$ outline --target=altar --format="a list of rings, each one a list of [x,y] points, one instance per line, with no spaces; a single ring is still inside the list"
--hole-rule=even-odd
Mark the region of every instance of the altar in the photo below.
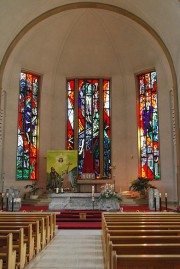
[[[101,210],[116,211],[120,209],[120,205],[118,200],[116,199],[100,199],[100,194],[95,192],[94,197],[94,203],[92,200],[92,194],[90,193],[61,193],[55,194],[57,193],[51,193],[49,197],[51,201],[50,200],[49,206],[49,210]]]

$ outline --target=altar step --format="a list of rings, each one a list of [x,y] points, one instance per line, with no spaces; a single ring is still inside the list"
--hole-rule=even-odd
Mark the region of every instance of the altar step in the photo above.
[[[120,203],[121,206],[130,205],[138,206],[139,205],[146,205],[148,204],[148,200],[144,198],[145,199],[141,198],[136,198],[123,196],[122,199],[122,201]]]
[[[27,197],[21,201],[22,205],[26,205],[39,206],[48,206],[50,202],[51,199],[49,198],[48,194],[44,194],[40,195],[37,199],[31,199]]]
[[[57,215],[56,224],[58,229],[101,229],[101,212],[99,211],[61,211],[61,215]]]

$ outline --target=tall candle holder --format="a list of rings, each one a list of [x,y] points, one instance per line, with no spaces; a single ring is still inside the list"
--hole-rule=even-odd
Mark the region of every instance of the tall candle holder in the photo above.
[[[160,213],[162,210],[162,204],[161,197],[161,193],[159,193],[159,201],[160,209]]]
[[[156,194],[154,194],[154,208],[156,212]]]
[[[94,197],[92,197],[92,205],[94,211]]]
[[[94,211],[94,186],[92,186],[92,205]]]
[[[12,213],[14,210],[14,193],[12,193]]]
[[[6,196],[6,209],[8,212],[8,208],[9,198],[9,193],[7,191]]]
[[[167,204],[167,193],[165,193],[165,205],[166,211],[168,211]]]
[[[4,193],[2,191],[1,198],[1,204],[2,202],[1,208],[3,212],[4,197]]]

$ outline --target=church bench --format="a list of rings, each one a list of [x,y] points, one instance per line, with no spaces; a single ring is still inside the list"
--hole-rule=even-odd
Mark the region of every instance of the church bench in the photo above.
[[[155,230],[151,230],[151,228],[150,228],[146,230],[139,230],[137,229],[133,230],[133,228],[130,230],[125,230],[112,229],[106,228],[106,230],[104,234],[102,234],[102,241],[104,256],[105,257],[107,251],[108,239],[109,236],[180,236],[180,229],[178,230],[163,230],[159,229]]]
[[[126,226],[126,225],[129,226],[143,225],[148,226],[163,226],[161,227],[167,226],[171,227],[172,226],[177,226],[175,227],[179,226],[180,228],[180,220],[179,222],[169,221],[155,221],[157,222],[149,221],[138,221],[140,220],[134,221],[125,221],[118,220],[114,221],[106,221],[105,225],[108,227],[111,226],[121,225]]]
[[[1,218],[0,224],[0,228],[1,226],[5,226],[20,227],[26,225],[32,224],[32,229],[35,245],[34,250],[35,248],[35,252],[37,255],[41,249],[41,235],[39,227],[39,221],[37,220],[30,220],[30,218],[27,222],[27,220],[15,221],[9,219],[8,221],[6,220],[3,221]]]
[[[27,223],[32,222],[39,221],[39,231],[41,235],[40,242],[40,247],[41,249],[44,248],[47,243],[49,239],[49,238],[46,237],[48,236],[50,231],[49,230],[49,219],[46,217],[30,216],[24,216],[20,217],[16,215],[12,215],[8,216],[1,216],[0,219],[0,223],[1,221],[5,222],[3,221],[9,222],[7,221],[14,222],[20,222]]]
[[[167,211],[164,215],[163,213],[157,214],[147,213],[136,213],[138,214],[131,213],[109,212],[103,212],[102,215],[102,233],[104,238],[106,235],[106,230],[107,226],[114,226],[119,223],[122,225],[128,225],[128,226],[132,225],[137,223],[139,226],[139,223],[143,224],[147,223],[147,227],[150,224],[154,226],[156,224],[160,223],[160,225],[164,225],[163,226],[167,224],[167,222],[171,225],[172,222],[174,226],[175,225],[179,225],[180,223],[180,214],[174,213],[167,213]],[[130,221],[129,225],[128,224]]]
[[[8,269],[15,269],[16,267],[16,250],[13,250],[13,237],[12,233],[7,234],[9,235],[0,235],[0,259],[4,260],[3,261],[3,268]]]
[[[120,215],[113,215],[109,216],[103,215],[104,220],[108,221],[113,220],[122,220],[126,221],[127,219],[127,221],[131,220],[133,221],[137,220],[152,221],[165,221],[167,220],[172,221],[172,220],[176,221],[180,221],[180,216],[162,216],[164,217],[158,216],[125,216],[118,214]]]
[[[9,231],[13,229],[19,229],[23,228],[24,232],[24,241],[26,244],[26,252],[27,260],[29,261],[34,257],[35,253],[34,254],[35,242],[35,238],[33,236],[33,231],[32,224],[18,225],[14,224],[14,225],[7,226],[9,225],[4,225],[0,224],[0,231],[4,231],[3,230]]]
[[[41,212],[35,211],[37,212],[0,212],[0,216],[15,216],[13,215],[20,217],[44,217],[48,219],[45,222],[47,233],[47,242],[48,242],[54,237],[56,229],[56,215],[58,215],[61,213],[59,212],[45,212],[39,211]]]
[[[0,259],[0,269],[3,269],[3,261],[4,260]]]
[[[110,240],[113,243],[117,244],[121,244],[138,243],[180,243],[180,234],[179,236],[171,235],[162,235],[164,236],[158,235],[137,235],[115,236],[108,234],[107,241],[109,245]]]
[[[108,225],[102,229],[102,236],[105,240],[106,242],[107,234],[109,231],[109,230],[113,231],[112,230],[120,231],[125,230],[138,230],[136,231],[143,230],[180,230],[180,225],[175,225],[171,224],[173,225]]]
[[[143,216],[138,214],[137,216],[126,215],[119,213],[118,214],[116,213],[112,214],[114,213],[105,214],[107,213],[102,213],[102,221],[103,225],[104,223],[112,221],[112,222],[119,221],[126,222],[124,221],[129,221],[133,222],[138,221],[144,222],[142,221],[153,222],[159,222],[157,221],[166,222],[166,221],[170,222],[174,221],[176,223],[180,222],[180,215],[176,214],[166,215],[153,215]]]
[[[22,269],[25,265],[27,259],[26,254],[26,243],[24,241],[24,230],[25,229],[21,228],[17,230],[0,230],[0,236],[5,235],[9,235],[7,234],[12,233],[13,237],[13,249],[16,250],[16,264],[19,269]]]
[[[112,253],[112,258],[111,269],[135,269],[139,268],[152,269],[179,269],[180,267],[180,255],[163,255],[165,254],[158,255],[154,255],[150,254],[146,255],[118,255],[115,250]]]
[[[175,212],[109,212],[105,211],[107,212],[103,212],[101,213],[105,216],[113,216],[117,215],[131,217],[139,217],[137,216],[149,217],[154,216],[154,217],[158,216],[163,217],[172,217],[177,216],[175,217],[180,217],[179,213]]]
[[[166,255],[173,255],[175,254],[180,255],[180,244],[176,243],[172,244],[113,244],[111,241],[109,247],[107,250],[107,254],[106,267],[107,269],[111,269],[112,254],[114,250],[115,252],[116,250],[117,255],[128,255],[129,253],[132,255],[150,255],[148,254],[154,255],[158,254],[159,255],[163,254]]]

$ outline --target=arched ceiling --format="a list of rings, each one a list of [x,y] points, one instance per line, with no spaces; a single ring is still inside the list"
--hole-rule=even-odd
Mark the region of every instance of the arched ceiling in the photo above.
[[[51,16],[43,20],[30,29],[17,44],[13,51],[16,58],[21,64],[21,67],[36,71],[43,74],[49,72],[70,76],[74,75],[79,76],[97,75],[100,76],[118,74],[125,71],[131,72],[137,72],[143,69],[153,67],[156,63],[162,57],[163,53],[157,41],[141,26],[129,18],[124,16],[107,10],[90,8],[83,8],[68,10]]]
[[[120,0],[122,1],[116,0],[90,0],[86,2],[93,3],[95,2],[102,3],[112,5],[122,8],[138,16],[149,24],[153,28],[158,32],[169,46],[172,47],[172,53],[176,50],[175,46],[179,44],[180,40],[180,33],[178,29],[180,22],[180,4],[179,0]],[[29,1],[29,0],[8,0],[0,2],[0,33],[2,38],[1,41],[1,49],[5,51],[7,47],[10,43],[13,38],[18,34],[23,27],[35,18],[42,14],[48,10],[61,6],[69,4],[85,2],[86,1],[81,0],[77,1],[77,0],[33,0]],[[2,56],[0,53],[0,59]]]

